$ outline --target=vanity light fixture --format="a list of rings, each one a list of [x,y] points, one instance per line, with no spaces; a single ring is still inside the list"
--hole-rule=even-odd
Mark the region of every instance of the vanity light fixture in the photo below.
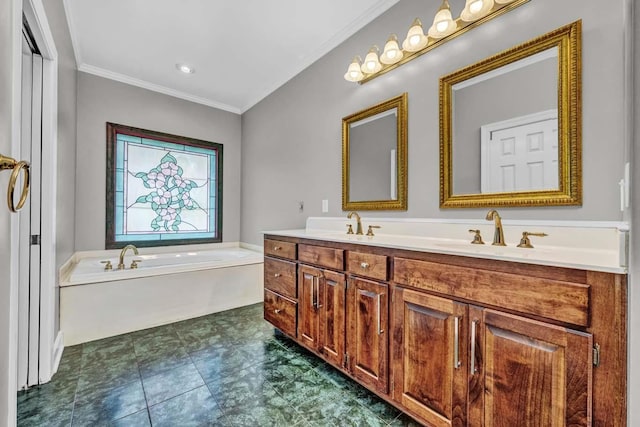
[[[426,47],[429,41],[428,37],[424,33],[422,23],[419,18],[415,18],[407,34],[407,36],[402,45],[403,49],[408,52],[416,52]]]
[[[369,51],[365,58],[365,59],[361,67],[362,72],[366,74],[372,74],[376,73],[381,70],[382,66],[379,60],[378,55],[379,49],[375,44]]]
[[[392,34],[385,45],[384,50],[380,58],[380,62],[387,65],[397,63],[402,59],[403,55],[402,51],[399,46],[397,36],[394,34]]]
[[[457,23],[453,20],[448,0],[443,0],[443,1],[439,9],[434,18],[432,26],[428,29],[428,35],[434,39],[439,39],[447,36],[453,33],[457,28]]]
[[[419,18],[415,18],[410,27],[400,49],[397,37],[394,33],[389,37],[382,53],[378,58],[379,50],[375,45],[370,49],[362,63],[359,57],[355,57],[344,76],[345,80],[362,84],[404,64],[462,34],[469,30],[518,7],[531,0],[456,0],[460,2],[460,8],[464,2],[464,6],[458,18],[454,21],[449,0],[443,0],[433,20],[433,23],[425,35],[422,22]]]
[[[176,63],[176,69],[186,74],[191,74],[195,73],[195,69],[185,64]]]
[[[360,56],[355,56],[352,62],[349,66],[347,72],[344,77],[347,81],[356,82],[360,81],[365,77],[361,70],[361,60]]]
[[[494,4],[494,0],[467,0],[465,7],[461,13],[460,18],[461,19],[466,22],[472,22],[477,20],[483,17],[493,8]]]

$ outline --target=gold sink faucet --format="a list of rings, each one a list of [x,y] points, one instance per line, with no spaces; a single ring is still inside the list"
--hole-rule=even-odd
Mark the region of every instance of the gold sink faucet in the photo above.
[[[138,249],[134,246],[134,245],[130,244],[126,246],[122,249],[122,250],[119,257],[119,263],[117,267],[119,271],[120,270],[125,269],[124,260],[125,253],[130,249],[134,252],[135,255],[139,255]]]
[[[348,219],[351,219],[354,215],[355,217],[357,222],[356,229],[356,235],[363,235],[363,231],[362,226],[361,219],[360,215],[357,212],[353,211],[347,215]]]
[[[501,246],[506,246],[504,240],[503,227],[501,222],[501,218],[496,210],[490,210],[486,216],[486,220],[490,221],[494,221],[495,227],[494,236],[492,245]]]

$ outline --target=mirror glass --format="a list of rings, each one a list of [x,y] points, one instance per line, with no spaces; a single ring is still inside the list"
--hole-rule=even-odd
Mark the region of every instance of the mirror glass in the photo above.
[[[343,210],[406,210],[406,94],[402,95],[349,116],[343,119]]]
[[[458,71],[441,79],[441,207],[522,206],[547,205],[573,205],[581,203],[580,167],[578,163],[580,152],[579,130],[580,120],[579,92],[580,84],[580,21]]]

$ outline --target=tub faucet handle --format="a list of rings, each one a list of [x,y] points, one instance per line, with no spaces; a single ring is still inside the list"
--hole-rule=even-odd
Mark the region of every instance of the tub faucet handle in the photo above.
[[[107,261],[101,261],[101,263],[105,264],[104,270],[107,271],[109,271],[113,269],[113,268],[112,264],[110,260],[105,260]]]
[[[138,263],[142,262],[142,260],[138,259],[134,259],[131,264],[130,267],[132,269],[137,269],[138,267]]]

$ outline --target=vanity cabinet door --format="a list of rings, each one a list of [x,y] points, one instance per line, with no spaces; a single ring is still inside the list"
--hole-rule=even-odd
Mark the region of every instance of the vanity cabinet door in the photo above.
[[[388,389],[388,288],[386,284],[379,283],[350,276],[347,293],[347,340],[348,368],[353,376],[376,391],[387,394]]]
[[[298,275],[298,338],[301,344],[316,352],[320,350],[319,337],[319,330],[318,291],[322,274],[322,270],[304,265],[300,265]]]
[[[466,425],[466,394],[468,377],[467,358],[467,328],[468,306],[454,301],[403,288],[396,288],[392,310],[394,327],[392,348],[393,356],[393,399],[429,425],[437,427]]]
[[[470,311],[471,339],[476,345],[470,356],[474,361],[470,367],[469,426],[591,426],[592,344],[592,335],[496,311],[472,307]]]
[[[321,279],[317,297],[318,301],[319,321],[319,337],[320,351],[327,361],[337,366],[343,366],[345,350],[345,288],[346,282],[344,274],[324,270]]]

